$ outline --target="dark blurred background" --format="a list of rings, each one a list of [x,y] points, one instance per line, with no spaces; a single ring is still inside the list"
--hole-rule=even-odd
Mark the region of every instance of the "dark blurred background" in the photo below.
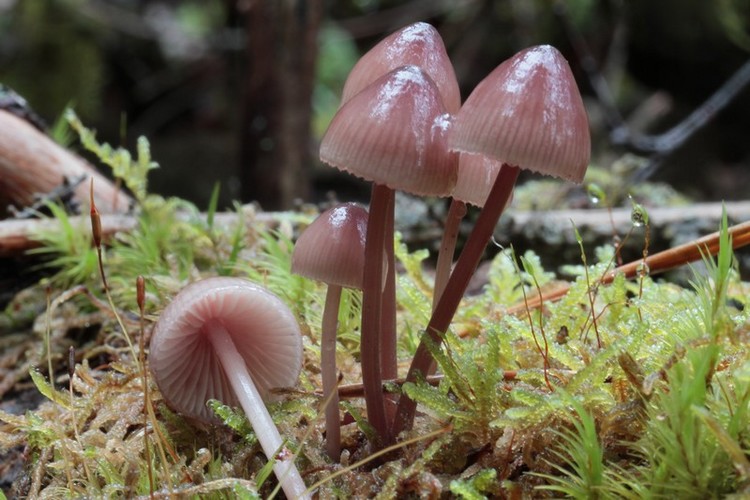
[[[102,140],[131,147],[139,135],[147,135],[160,168],[152,173],[150,190],[167,195],[180,195],[205,208],[215,181],[222,182],[222,206],[234,200],[257,201],[266,210],[291,208],[301,201],[318,202],[334,195],[342,200],[363,198],[368,187],[317,162],[317,144],[335,110],[346,74],[360,55],[388,33],[419,20],[431,22],[442,34],[465,98],[476,83],[493,68],[521,48],[545,42],[557,46],[571,63],[587,103],[594,140],[593,164],[606,169],[630,150],[651,162],[652,179],[664,181],[698,200],[747,199],[750,191],[750,91],[746,87],[716,116],[682,145],[656,154],[612,139],[612,128],[623,123],[639,133],[658,134],[681,122],[750,58],[750,0],[572,0],[565,2],[546,0],[185,0],[0,0],[0,82],[16,90],[50,123],[70,104]],[[585,68],[606,83],[610,102],[595,93]]]

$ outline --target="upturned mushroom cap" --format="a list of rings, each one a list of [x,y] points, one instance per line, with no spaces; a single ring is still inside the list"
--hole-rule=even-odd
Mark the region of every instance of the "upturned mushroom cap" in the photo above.
[[[423,70],[415,66],[402,66],[388,73],[354,96],[338,110],[321,142],[320,157],[322,161],[367,180],[418,195],[447,196],[455,183],[457,163],[455,155],[446,154],[445,119],[445,108],[435,83]]]
[[[280,299],[265,289],[244,279],[229,277],[214,277],[193,283],[185,287],[164,310],[155,326],[150,343],[150,367],[160,391],[171,408],[193,418],[208,422],[215,420],[205,403],[211,398],[236,406],[238,401],[209,340],[212,321],[221,324],[229,334],[245,362],[251,377],[261,395],[266,397],[270,388],[289,387],[295,385],[302,366],[302,342],[298,324],[292,313]]]
[[[368,214],[366,209],[354,203],[345,203],[326,210],[305,229],[296,242],[292,256],[292,272],[309,278],[344,287],[362,289],[365,248]]]
[[[480,153],[504,162],[541,173],[577,182],[582,182],[590,157],[590,138],[587,117],[580,94],[567,61],[554,47],[543,45],[526,49],[502,63],[477,85],[456,116],[454,130],[449,142],[451,148],[461,152]]]
[[[420,67],[434,80],[448,112],[455,113],[459,110],[461,101],[459,88],[454,70],[446,51],[442,38],[434,27],[424,22],[418,22],[398,30],[382,40],[359,59],[351,71],[345,83],[342,95],[342,104],[383,75],[398,67],[406,65],[415,65]]]

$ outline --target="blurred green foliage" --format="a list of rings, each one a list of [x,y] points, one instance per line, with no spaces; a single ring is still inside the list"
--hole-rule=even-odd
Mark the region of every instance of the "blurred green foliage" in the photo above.
[[[313,122],[312,127],[314,138],[322,136],[338,108],[344,82],[349,72],[356,62],[359,56],[358,50],[351,36],[333,23],[329,23],[322,28],[319,34],[319,52],[316,79],[313,96]]]
[[[750,0],[719,0],[716,4],[719,19],[726,33],[730,40],[745,51],[750,52]]]
[[[241,121],[243,90],[253,75],[246,71],[247,4],[218,0],[171,2],[156,0],[8,0],[0,3],[0,82],[18,91],[45,119],[55,118],[68,103],[109,142],[116,145],[146,133],[165,160],[162,170],[155,175],[155,190],[190,198],[208,197],[207,191],[188,184],[183,176],[170,174],[175,169],[200,172],[207,159],[230,164],[222,174],[226,207],[239,190],[232,188],[232,161],[240,156],[237,125]],[[524,46],[543,43],[556,44],[570,61],[584,94],[592,94],[561,15],[588,45],[610,88],[616,106],[626,119],[658,90],[673,98],[668,116],[653,116],[642,128],[645,133],[675,122],[700,103],[737,68],[750,49],[750,0],[664,0],[656,3],[643,0],[474,0],[434,3],[409,0],[344,0],[324,3],[324,19],[318,35],[319,45],[315,88],[310,104],[312,109],[311,138],[319,140],[338,107],[343,82],[359,56],[397,27],[422,19],[438,27],[453,62],[464,97],[496,65]],[[695,144],[701,153],[722,164],[746,163],[745,128],[729,122],[707,143]],[[594,163],[609,169],[613,160],[602,110],[592,98],[588,101],[595,144]],[[747,98],[718,118],[746,116]],[[723,189],[730,197],[739,197],[732,187],[704,184],[703,191]],[[124,114],[128,118],[128,134],[122,134],[117,125]],[[704,175],[681,167],[678,176]]]
[[[104,58],[100,44],[103,40],[104,33],[95,33],[91,26],[84,25],[78,16],[72,16],[67,2],[40,0],[24,0],[0,18],[3,33],[0,42],[6,47],[0,54],[0,82],[18,90],[42,115],[48,117],[57,116],[68,103],[73,102],[84,117],[96,116],[102,105],[102,92],[104,81]]]

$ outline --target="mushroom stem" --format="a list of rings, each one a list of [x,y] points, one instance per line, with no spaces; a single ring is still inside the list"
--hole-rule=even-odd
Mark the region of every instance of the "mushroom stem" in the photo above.
[[[338,462],[340,457],[340,426],[339,403],[336,361],[336,341],[338,321],[338,314],[342,291],[342,286],[329,284],[326,295],[326,299],[322,321],[321,352],[321,370],[323,393],[323,400],[325,404],[325,422],[327,451],[331,459]]]
[[[310,498],[305,485],[292,459],[293,455],[282,451],[283,441],[249,373],[245,362],[238,352],[234,342],[223,324],[216,320],[212,320],[203,327],[207,329],[206,335],[214,349],[217,357],[255,433],[268,460],[276,461],[273,468],[286,496],[291,499]]]
[[[464,217],[467,211],[466,206],[464,202],[454,198],[451,202],[448,213],[446,217],[445,226],[437,259],[434,289],[433,294],[433,311],[437,306],[438,302],[446,286],[450,273],[461,221]]]
[[[384,240],[384,250],[386,257],[385,264],[386,268],[381,309],[381,351],[380,355],[381,363],[381,376],[383,380],[394,379],[398,377],[396,320],[396,272],[394,240],[394,215],[395,205],[391,203],[392,208],[388,210]],[[386,419],[387,423],[392,422],[395,416],[397,400],[396,394],[385,393],[384,399]]]
[[[381,349],[383,281],[383,254],[385,246],[388,212],[393,210],[393,190],[384,185],[375,183],[372,190],[366,239],[361,324],[361,365],[368,421],[376,431],[379,442],[373,444],[375,448],[386,445],[390,442],[382,390]]]
[[[450,324],[473,274],[476,269],[498,221],[512,193],[519,171],[518,167],[505,164],[500,170],[486,202],[449,278],[444,291],[441,295],[426,329],[426,333],[437,346],[442,342],[442,334],[448,329]],[[415,382],[419,375],[428,376],[434,369],[434,361],[423,338],[418,347],[406,378],[407,382]],[[395,436],[412,426],[417,403],[404,394],[400,398],[392,431]]]

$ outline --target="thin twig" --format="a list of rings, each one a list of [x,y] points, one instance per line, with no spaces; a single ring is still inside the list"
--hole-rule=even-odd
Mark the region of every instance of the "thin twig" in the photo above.
[[[349,399],[362,398],[364,394],[363,384],[358,383],[339,386],[339,397],[342,399]],[[406,380],[404,377],[392,380],[384,380],[382,388],[385,393],[388,386],[402,387]],[[517,380],[518,375],[518,371],[514,370],[505,370],[503,373],[503,381],[510,382]],[[436,386],[443,380],[444,374],[429,375],[425,380],[429,385]],[[323,396],[322,391],[316,391],[317,396]]]
[[[54,218],[42,219],[16,219],[0,220],[0,257],[15,256],[21,255],[27,250],[40,246],[39,235],[52,231],[61,226],[60,221]],[[294,224],[310,223],[311,216],[292,212],[271,212],[255,213],[254,205],[245,205],[242,210],[244,215],[247,215],[246,225],[251,226],[263,225],[273,228],[279,224],[288,222]],[[109,214],[100,214],[102,238],[103,242],[117,233],[133,231],[138,225],[138,217],[133,215]],[[241,219],[236,212],[225,212],[215,214],[215,226],[226,226],[235,224]],[[89,221],[89,216],[69,216],[70,225],[75,228],[83,227],[84,222]],[[194,220],[194,214],[185,213],[184,216],[178,215],[182,220]]]
[[[713,256],[718,253],[720,232],[718,231],[670,249],[643,257],[618,267],[607,273],[599,280],[598,284],[610,284],[619,273],[629,279],[638,275],[639,270],[644,264],[648,267],[650,275],[661,273],[700,259],[706,254]],[[525,311],[526,307],[540,307],[543,302],[557,301],[563,298],[570,288],[570,284],[566,284],[545,295],[540,299],[535,301],[529,301],[529,304],[517,304],[507,309],[506,314],[515,314]],[[729,227],[728,232],[732,239],[732,248],[736,249],[750,244],[750,221]]]

